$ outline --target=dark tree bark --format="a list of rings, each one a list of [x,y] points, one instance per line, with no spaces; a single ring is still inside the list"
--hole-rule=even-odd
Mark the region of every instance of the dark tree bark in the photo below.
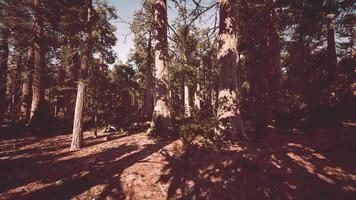
[[[157,35],[156,35],[155,58],[155,66],[156,70],[155,77],[155,103],[153,115],[150,129],[147,131],[151,134],[160,135],[168,135],[172,130],[172,125],[170,103],[169,71],[168,56],[167,28],[168,27],[167,12],[167,7],[166,0],[156,0],[154,5],[155,9],[155,27]]]
[[[28,51],[26,65],[22,73],[22,90],[20,108],[20,120],[26,123],[28,122],[30,115],[30,109],[32,94],[32,89],[31,91],[32,84],[32,80],[33,60],[33,47],[30,47]]]
[[[6,98],[7,80],[8,66],[9,48],[7,34],[4,30],[0,43],[0,90],[0,125],[4,120],[4,115],[6,111],[7,107]]]
[[[276,120],[277,109],[279,108],[279,103],[281,96],[282,85],[281,78],[281,51],[280,34],[278,21],[277,12],[275,7],[275,3],[271,3],[268,14],[269,21],[267,29],[268,31],[267,44],[268,42],[267,49],[268,62],[267,73],[267,78],[266,76],[268,86],[267,105],[269,107],[268,114],[269,121]]]
[[[15,56],[15,64],[13,74],[12,76],[13,80],[13,84],[14,90],[13,88],[14,93],[12,95],[13,106],[12,111],[17,117],[19,117],[21,92],[22,92],[21,85],[21,72],[23,71],[22,56],[20,51],[21,51],[20,47],[18,47],[14,50],[16,51]]]
[[[334,18],[333,14],[329,14],[326,16],[327,20],[327,52],[328,56],[329,72],[329,81],[331,89],[332,94],[333,93],[337,92],[334,90],[337,90],[338,74],[339,72],[337,62],[337,58],[335,44],[335,40],[334,25],[333,18]]]
[[[237,49],[237,33],[236,2],[233,0],[220,0],[220,15],[219,38],[219,51],[218,55],[219,73],[219,81],[218,104],[217,110],[218,126],[216,133],[218,138],[232,140],[236,140],[239,136],[246,137],[243,130],[240,113],[238,99],[239,92],[237,89],[237,80],[236,75],[238,54]]]
[[[85,50],[82,56],[81,64],[78,83],[77,95],[74,114],[73,130],[72,137],[72,141],[70,149],[73,151],[80,150],[83,144],[83,134],[82,130],[83,122],[83,111],[85,92],[86,83],[85,82],[87,78],[87,73],[90,58],[91,54],[91,27],[92,5],[92,1],[88,0],[88,2],[86,6],[87,10],[87,18],[86,33]]]
[[[43,81],[45,64],[45,54],[43,45],[43,36],[44,24],[42,6],[40,0],[34,0],[35,12],[34,38],[34,69],[32,85],[32,98],[30,118],[31,124],[35,116],[40,114],[39,110],[43,103],[44,97],[44,85]]]
[[[153,113],[153,89],[154,83],[153,83],[152,64],[152,52],[151,54],[152,48],[152,36],[151,31],[149,34],[147,50],[146,63],[147,69],[146,67],[146,72],[145,76],[146,80],[146,89],[145,94],[144,109],[144,117],[147,119],[151,118]]]
[[[78,51],[78,44],[74,44],[70,46],[71,51],[70,51],[72,56],[71,61],[69,68],[69,89],[65,90],[63,94],[64,94],[64,96],[63,103],[64,103],[63,107],[64,113],[64,117],[67,119],[73,119],[74,113],[74,107],[72,103],[72,98],[75,94],[75,90],[73,90],[77,87],[78,75],[80,68],[81,60],[80,62],[80,57]]]

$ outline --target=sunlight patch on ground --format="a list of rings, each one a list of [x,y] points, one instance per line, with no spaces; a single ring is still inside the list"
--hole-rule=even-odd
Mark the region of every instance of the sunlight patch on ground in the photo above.
[[[354,175],[345,171],[339,167],[333,167],[327,166],[322,169],[326,172],[325,173],[339,180],[354,181],[356,181],[356,175]]]
[[[282,166],[281,161],[277,159],[275,154],[272,154],[271,157],[271,164],[278,168],[278,169],[282,168]]]
[[[346,185],[342,187],[342,190],[346,192],[356,192],[356,188],[352,186],[348,185]]]
[[[286,181],[283,183],[291,189],[296,190],[297,188],[297,186],[290,183]]]
[[[38,181],[33,182],[8,190],[7,192],[4,196],[0,196],[1,197],[0,199],[4,198],[5,199],[11,199],[9,198],[17,195],[20,194],[22,195],[29,194],[42,189],[50,186],[54,184],[55,183],[46,183],[40,180]]]
[[[292,152],[287,153],[288,158],[289,157],[300,166],[304,168],[305,168],[305,170],[312,174],[314,174],[322,180],[326,182],[331,184],[335,184],[335,181],[334,181],[328,177],[324,175],[317,172],[316,173],[317,168],[310,162],[305,159],[301,156],[297,155]]]

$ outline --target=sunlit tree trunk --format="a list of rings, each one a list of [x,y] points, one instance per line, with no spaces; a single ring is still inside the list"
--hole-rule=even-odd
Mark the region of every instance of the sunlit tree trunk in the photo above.
[[[43,81],[45,64],[44,59],[43,35],[44,23],[42,10],[42,6],[40,0],[34,0],[35,11],[35,15],[34,38],[34,69],[32,85],[32,99],[30,117],[31,122],[35,116],[40,114],[39,111],[41,105],[42,105],[44,98],[44,88]]]
[[[28,51],[26,65],[22,73],[22,90],[20,108],[20,120],[26,123],[28,122],[30,114],[30,107],[32,95],[32,89],[31,91],[32,83],[32,79],[33,59],[34,54],[33,50],[33,47],[31,46]]]
[[[218,55],[219,73],[219,83],[218,100],[217,115],[218,121],[217,136],[223,139],[236,140],[238,136],[242,135],[244,136],[239,107],[238,100],[239,91],[237,89],[237,80],[236,75],[238,54],[237,49],[237,35],[236,2],[233,0],[220,0],[220,15],[219,38],[219,51]]]
[[[168,135],[172,130],[172,126],[170,106],[170,97],[168,61],[168,54],[167,31],[168,22],[167,17],[167,7],[166,0],[155,0],[155,27],[157,35],[156,35],[155,58],[155,98],[155,103],[152,122],[151,127],[149,131],[152,134],[164,135]]]
[[[191,112],[190,99],[190,95],[187,77],[185,75],[184,80],[184,113],[185,117],[191,117]]]
[[[6,92],[7,80],[8,66],[9,48],[7,34],[4,30],[2,37],[0,41],[0,67],[0,122],[1,124],[4,120],[4,115],[6,111],[7,107],[6,100]]]
[[[200,83],[197,83],[196,88],[196,90],[194,94],[194,104],[195,108],[199,111],[201,108],[201,92]]]
[[[197,68],[196,73],[197,78],[196,89],[194,93],[194,106],[197,111],[200,111],[201,107],[202,94],[200,80],[200,72],[199,68]],[[203,62],[202,61],[200,67],[204,66],[203,65]]]
[[[88,2],[86,6],[87,8],[87,23],[86,34],[85,49],[81,59],[81,64],[78,82],[78,85],[76,101],[74,115],[73,130],[72,137],[72,141],[70,149],[71,150],[73,151],[80,150],[83,144],[83,111],[85,92],[86,83],[85,83],[87,76],[87,71],[89,63],[89,60],[91,52],[91,32],[90,19],[92,14],[91,11],[92,4],[91,0],[88,0]]]
[[[73,88],[77,87],[78,75],[80,69],[80,65],[81,63],[79,54],[78,49],[78,45],[76,44],[72,44],[74,45],[70,45],[70,50],[71,48],[70,54],[73,55],[69,68],[69,78],[70,76],[69,87]],[[69,90],[65,90],[64,93],[64,106],[63,104],[64,117],[67,119],[73,119],[74,110],[72,109],[74,108],[72,103],[71,100],[73,96],[74,91],[71,89]]]

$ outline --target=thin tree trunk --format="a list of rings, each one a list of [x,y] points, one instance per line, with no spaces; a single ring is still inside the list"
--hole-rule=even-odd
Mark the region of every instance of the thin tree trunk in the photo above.
[[[148,132],[152,134],[159,135],[168,135],[172,130],[172,124],[170,106],[170,90],[169,86],[168,53],[167,30],[168,25],[167,14],[167,5],[166,0],[155,0],[155,27],[157,35],[156,35],[155,58],[155,66],[156,70],[155,77],[156,78],[155,85],[155,103],[151,126]]]
[[[328,117],[331,122],[336,124],[340,124],[341,122],[341,118],[339,110],[340,98],[340,92],[338,84],[339,84],[339,71],[337,61],[337,57],[335,45],[335,41],[334,24],[333,19],[334,21],[334,16],[333,14],[329,14],[326,16],[327,20],[327,32],[328,30],[327,39],[327,51],[328,57],[329,71],[329,75],[328,79],[329,83],[329,88],[328,105],[330,109],[331,113]]]
[[[7,107],[6,100],[6,92],[8,67],[9,47],[8,42],[7,33],[4,32],[3,38],[1,39],[0,48],[1,52],[0,59],[0,125],[4,120],[4,115],[6,111]]]
[[[233,0],[220,0],[220,16],[219,39],[219,51],[218,55],[219,73],[219,81],[218,104],[217,111],[218,125],[216,133],[218,138],[232,140],[236,140],[240,134],[245,138],[241,121],[238,100],[239,91],[237,89],[237,80],[236,75],[238,54],[237,49],[237,33],[236,2]]]
[[[191,118],[191,112],[190,99],[190,95],[188,83],[187,76],[185,76],[184,79],[184,111],[185,117],[189,118],[190,116]]]
[[[355,37],[356,39],[356,31],[354,31],[356,28],[354,26],[350,26],[349,30],[350,32],[350,56],[351,60],[355,59],[353,58],[356,57],[356,49],[353,47],[356,46]]]
[[[277,13],[273,3],[270,9],[269,18],[270,21],[268,29],[268,57],[268,69],[267,73],[268,91],[267,104],[269,107],[269,120],[275,120],[276,116],[277,109],[280,108],[279,103],[281,96],[282,85],[281,80],[281,53],[280,34],[278,22]]]
[[[63,91],[64,97],[63,99],[64,103],[64,118],[69,119],[73,119],[74,113],[74,108],[72,103],[71,100],[74,95],[74,93],[72,89],[73,88],[77,87],[78,75],[80,68],[81,60],[80,62],[80,57],[78,51],[78,46],[79,45],[75,44],[74,45],[70,45],[70,50],[71,48],[70,54],[74,56],[72,57],[69,69],[69,78],[70,76],[69,84],[69,88],[71,89]]]
[[[92,98],[92,104],[91,102],[92,108],[92,110],[93,116],[92,116],[94,120],[94,139],[97,138],[97,127],[98,115],[97,111],[98,109],[98,105],[99,95],[98,88],[94,88],[94,98]],[[100,54],[99,64],[99,68],[97,72],[97,73],[101,73],[104,68],[105,62],[105,58],[103,53]]]
[[[187,118],[191,117],[191,113],[190,94],[190,89],[188,83],[188,78],[187,74],[190,70],[188,64],[188,54],[189,56],[188,47],[188,43],[187,39],[189,35],[189,26],[188,26],[186,21],[184,17],[184,24],[185,24],[182,37],[183,39],[182,49],[183,63],[184,69],[183,71],[184,75],[183,79],[184,95],[184,114],[186,118]]]
[[[27,58],[27,63],[22,73],[23,74],[22,79],[23,77],[22,88],[21,102],[20,113],[20,120],[26,123],[28,122],[30,115],[30,108],[32,93],[31,86],[32,88],[32,79],[33,59],[34,53],[33,51],[33,47],[30,47],[28,51]]]
[[[199,68],[197,66],[196,74],[197,78],[196,89],[194,95],[194,106],[197,111],[200,111],[201,107],[201,101],[202,97],[201,92],[201,86],[199,80],[200,82],[199,76],[200,78],[199,74],[200,76],[199,72]],[[202,61],[201,63],[201,67],[203,65]]]
[[[71,150],[73,151],[80,150],[83,144],[83,135],[82,131],[83,119],[83,108],[84,100],[85,84],[84,80],[80,79],[78,82],[77,98],[76,99],[75,110],[74,117],[72,141],[70,149]]]
[[[151,55],[152,47],[152,36],[151,31],[149,34],[147,50],[146,65],[146,84],[144,110],[144,116],[147,120],[148,119],[152,117],[153,109],[153,84],[152,65],[152,53]]]
[[[82,130],[83,122],[83,109],[86,83],[85,83],[87,76],[87,71],[89,63],[89,59],[91,52],[91,28],[90,23],[91,13],[92,1],[88,0],[87,9],[87,26],[86,33],[85,50],[83,55],[82,56],[81,67],[79,75],[77,95],[75,107],[74,117],[72,141],[70,149],[71,150],[73,151],[80,150],[83,144],[83,134]]]
[[[94,115],[94,139],[98,138],[97,137],[97,124],[98,118],[96,112]]]
[[[201,84],[197,83],[196,88],[196,90],[194,94],[194,104],[195,108],[199,111],[201,108],[201,92],[200,85]]]
[[[337,58],[335,44],[335,40],[334,25],[333,20],[334,16],[332,14],[328,14],[330,15],[327,15],[327,28],[328,32],[327,37],[327,51],[328,55],[329,71],[329,81],[332,94],[336,92],[337,89],[338,75],[338,73]],[[334,94],[334,95],[335,96],[337,94]]]
[[[22,58],[21,52],[19,47],[16,48],[16,53],[15,57],[16,60],[16,64],[13,77],[14,79],[14,87],[13,102],[14,106],[12,112],[16,113],[16,117],[19,117],[21,93],[22,92],[21,85],[21,72],[23,71]]]
[[[40,0],[34,0],[35,10],[35,26],[34,33],[35,31],[34,44],[34,69],[32,87],[32,100],[31,107],[30,120],[31,122],[36,115],[40,115],[39,110],[42,105],[44,97],[44,89],[43,80],[45,64],[44,60],[43,37],[43,32],[44,24],[42,10],[42,6]]]

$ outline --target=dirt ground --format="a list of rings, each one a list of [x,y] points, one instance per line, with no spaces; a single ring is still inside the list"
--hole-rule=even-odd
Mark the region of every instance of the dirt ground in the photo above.
[[[347,199],[356,200],[356,127],[344,125],[346,127],[285,135],[271,134],[257,144],[252,144],[241,146],[235,145],[224,151],[211,148],[184,145],[180,139],[158,140],[150,138],[139,132],[131,132],[127,134],[121,134],[99,135],[97,139],[92,139],[92,133],[85,131],[85,146],[81,151],[75,152],[69,151],[71,135],[67,133],[45,138],[40,138],[29,136],[17,139],[0,139],[0,199],[155,199],[283,199]]]

